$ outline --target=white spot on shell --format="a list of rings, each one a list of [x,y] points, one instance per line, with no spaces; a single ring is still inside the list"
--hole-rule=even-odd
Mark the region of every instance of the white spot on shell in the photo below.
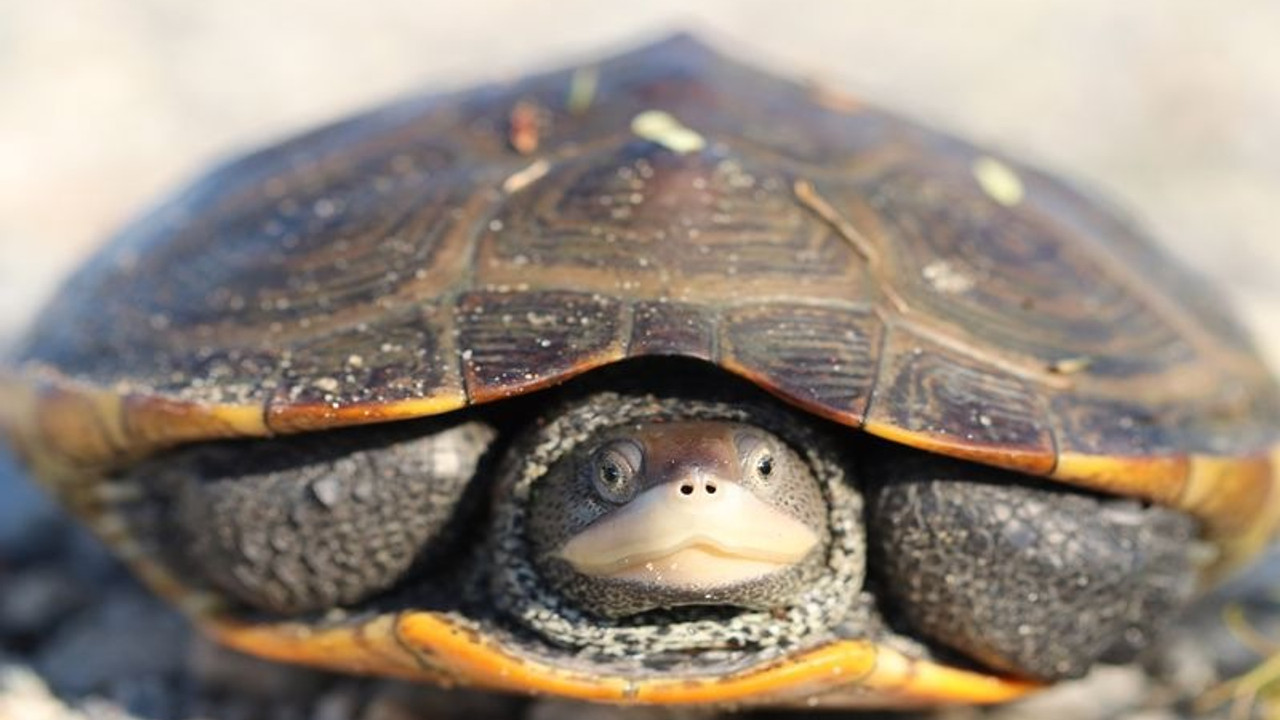
[[[546,174],[551,167],[545,159],[541,159],[514,173],[503,182],[503,190],[508,194],[513,194],[535,182]]]
[[[593,102],[597,91],[599,75],[598,69],[593,66],[588,66],[576,70],[571,77],[566,106],[570,113],[579,114],[588,109]]]
[[[922,276],[936,292],[947,294],[959,294],[969,291],[974,287],[975,281],[969,276],[957,270],[947,260],[936,260],[926,265],[922,270]]]
[[[1001,205],[1011,207],[1021,202],[1025,194],[1025,189],[1019,175],[1010,167],[1001,161],[989,156],[981,156],[975,160],[971,168],[972,174],[985,194]]]
[[[1057,374],[1068,375],[1078,373],[1087,369],[1093,362],[1092,358],[1085,356],[1078,356],[1074,357],[1061,358],[1050,362],[1048,368],[1050,372]]]
[[[706,146],[706,140],[695,131],[685,126],[668,113],[658,110],[649,110],[635,116],[630,124],[632,132],[645,139],[661,145],[678,154],[683,154],[700,150]]]

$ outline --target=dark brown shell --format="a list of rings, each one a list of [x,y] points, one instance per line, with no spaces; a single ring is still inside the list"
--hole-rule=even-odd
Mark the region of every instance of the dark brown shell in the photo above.
[[[435,413],[519,394],[623,358],[659,354],[700,358],[720,365],[817,414],[911,445],[1180,506],[1206,518],[1218,534],[1255,545],[1276,522],[1273,456],[1280,413],[1274,381],[1216,295],[1110,210],[1045,174],[825,89],[781,80],[728,60],[687,38],[678,38],[597,64],[457,94],[411,100],[319,130],[219,168],[130,228],[74,277],[44,314],[7,386],[24,395],[7,417],[24,443],[83,462],[106,461],[192,438],[288,432]]]

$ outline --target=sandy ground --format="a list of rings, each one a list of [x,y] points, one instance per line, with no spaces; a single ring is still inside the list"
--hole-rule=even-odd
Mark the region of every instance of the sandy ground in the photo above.
[[[121,222],[212,161],[368,105],[426,88],[450,88],[550,67],[683,28],[698,31],[734,54],[791,74],[830,81],[902,112],[1020,155],[1104,190],[1130,208],[1192,266],[1222,282],[1275,366],[1280,360],[1280,4],[1248,1],[1205,3],[1198,0],[977,0],[778,2],[750,0],[618,4],[586,0],[482,0],[445,6],[416,0],[176,2],[172,0],[60,0],[40,3],[0,0],[0,349],[15,339],[63,274]],[[0,544],[30,541],[48,519],[14,477],[0,465]],[[0,561],[0,605],[15,592]],[[1250,593],[1270,579],[1254,577]],[[14,680],[0,673],[0,689]]]

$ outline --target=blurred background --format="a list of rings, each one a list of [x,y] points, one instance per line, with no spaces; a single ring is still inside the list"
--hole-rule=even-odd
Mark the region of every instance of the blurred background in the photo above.
[[[118,226],[212,162],[376,103],[431,89],[452,89],[568,64],[683,29],[699,33],[724,51],[780,73],[834,84],[915,118],[999,148],[1099,189],[1136,214],[1188,264],[1219,281],[1275,366],[1280,364],[1280,2],[1177,0],[834,0],[826,2],[755,0],[604,2],[597,0],[470,0],[446,5],[415,0],[223,0],[212,2],[161,0],[0,0],[0,352],[10,347],[66,273]],[[40,503],[0,458],[0,551],[17,540]]]

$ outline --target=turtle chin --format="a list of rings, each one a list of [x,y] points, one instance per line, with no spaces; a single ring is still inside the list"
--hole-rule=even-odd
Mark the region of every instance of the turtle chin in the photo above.
[[[707,554],[709,562],[739,576],[731,579],[716,578],[709,582],[687,584],[674,582],[663,571],[662,562],[652,563],[642,576],[594,576],[580,573],[564,560],[551,560],[543,568],[557,589],[584,610],[603,617],[619,618],[659,609],[686,606],[721,606],[763,610],[788,606],[815,581],[823,569],[822,552],[816,549],[800,562],[784,566],[747,561],[740,564]],[[681,551],[672,556],[672,562],[679,565],[688,560],[690,551]],[[692,563],[697,564],[703,560],[694,556]]]

